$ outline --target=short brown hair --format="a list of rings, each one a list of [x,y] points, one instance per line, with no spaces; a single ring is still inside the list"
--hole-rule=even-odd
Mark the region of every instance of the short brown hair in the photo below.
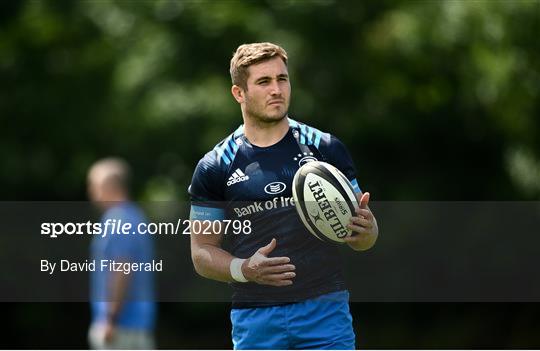
[[[249,66],[275,57],[280,57],[286,65],[288,59],[286,51],[281,47],[272,43],[267,42],[259,43],[244,44],[239,46],[233,56],[230,63],[230,73],[233,85],[241,86],[243,89],[247,89],[248,69]]]

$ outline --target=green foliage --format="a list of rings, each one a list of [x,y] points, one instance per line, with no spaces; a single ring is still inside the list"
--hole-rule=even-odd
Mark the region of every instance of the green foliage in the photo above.
[[[293,91],[291,116],[340,137],[349,148],[357,166],[360,186],[372,192],[372,200],[527,200],[540,198],[540,0],[277,0],[273,1],[207,0],[30,0],[0,2],[0,179],[2,200],[85,200],[86,169],[98,158],[113,155],[125,157],[134,168],[137,200],[186,200],[192,172],[199,158],[242,122],[239,108],[230,95],[229,60],[238,44],[268,40],[283,45],[289,54]],[[462,305],[421,306],[384,304],[356,305],[355,323],[359,323],[359,346],[382,347],[487,347],[478,339],[489,340],[488,347],[531,347],[537,325],[534,306],[504,307],[497,320],[493,307]],[[11,328],[25,330],[24,336],[7,338],[15,345],[85,348],[86,306],[36,304],[14,306]],[[162,347],[230,348],[226,306],[175,304],[161,307],[158,335]],[[62,328],[62,338],[52,338],[59,324]]]
[[[291,116],[339,136],[349,147],[358,167],[360,183],[379,200],[510,199],[536,199],[540,194],[539,60],[540,2],[535,0],[479,1],[235,1],[48,1],[3,3],[0,20],[0,116],[2,124],[0,143],[2,198],[13,200],[85,199],[85,170],[100,156],[121,155],[135,167],[137,197],[143,199],[187,199],[186,191],[196,160],[241,122],[240,109],[229,94],[228,64],[233,51],[242,42],[275,41],[289,50],[293,95]]]

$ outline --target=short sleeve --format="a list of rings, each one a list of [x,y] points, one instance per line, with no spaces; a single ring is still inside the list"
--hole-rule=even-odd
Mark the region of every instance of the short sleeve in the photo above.
[[[209,154],[206,154],[204,158],[199,161],[194,172],[191,183],[188,190],[192,203],[200,203],[218,201],[223,201],[224,199],[222,184],[222,177],[219,166],[214,163]]]
[[[195,220],[219,220],[224,218],[224,193],[222,185],[223,183],[222,179],[223,177],[222,172],[218,164],[212,160],[211,154],[207,154],[204,158],[200,160],[194,172],[191,183],[188,189],[191,201],[191,208],[190,219]]]
[[[347,148],[339,139],[332,135],[330,135],[329,142],[325,145],[321,145],[321,151],[329,162],[339,169],[349,180],[353,186],[354,191],[357,193],[361,192],[357,179],[357,172],[353,161]]]

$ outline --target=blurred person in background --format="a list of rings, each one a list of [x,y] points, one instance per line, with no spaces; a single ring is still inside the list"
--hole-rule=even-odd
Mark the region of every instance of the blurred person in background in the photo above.
[[[106,260],[123,263],[151,262],[154,257],[154,249],[151,236],[137,233],[137,225],[146,221],[145,216],[140,208],[129,199],[130,168],[125,160],[117,158],[105,158],[94,163],[89,170],[87,180],[89,198],[99,208],[104,211],[101,220],[102,225],[115,220],[130,224],[136,235],[94,235],[91,247],[91,259],[95,261],[95,271],[91,272],[90,295],[92,318],[88,336],[90,348],[95,349],[154,349],[155,344],[153,333],[156,316],[156,305],[154,299],[154,277],[152,271],[132,271],[127,274],[125,272],[108,269],[101,270],[100,260]]]

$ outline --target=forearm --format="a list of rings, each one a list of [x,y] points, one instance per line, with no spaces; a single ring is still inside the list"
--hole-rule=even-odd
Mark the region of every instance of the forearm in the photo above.
[[[129,283],[129,275],[127,275],[122,272],[112,272],[109,284],[109,302],[108,306],[107,317],[108,321],[114,324],[116,323],[124,302]]]
[[[233,282],[230,271],[230,263],[235,257],[221,248],[211,244],[200,244],[192,249],[192,258],[195,269],[198,274],[206,278],[224,282]]]
[[[250,257],[235,263],[231,266],[231,262],[236,258],[219,246],[220,240],[214,240],[210,237],[198,237],[192,236],[192,243],[191,243],[193,263],[197,273],[204,277],[218,281],[229,282],[236,281],[241,282],[245,282],[249,281],[261,284],[277,286],[284,286],[293,284],[292,279],[296,276],[294,272],[295,266],[290,263],[290,257],[267,257],[277,245],[276,239],[272,239],[270,243],[260,248]],[[205,239],[207,242],[200,242]]]

